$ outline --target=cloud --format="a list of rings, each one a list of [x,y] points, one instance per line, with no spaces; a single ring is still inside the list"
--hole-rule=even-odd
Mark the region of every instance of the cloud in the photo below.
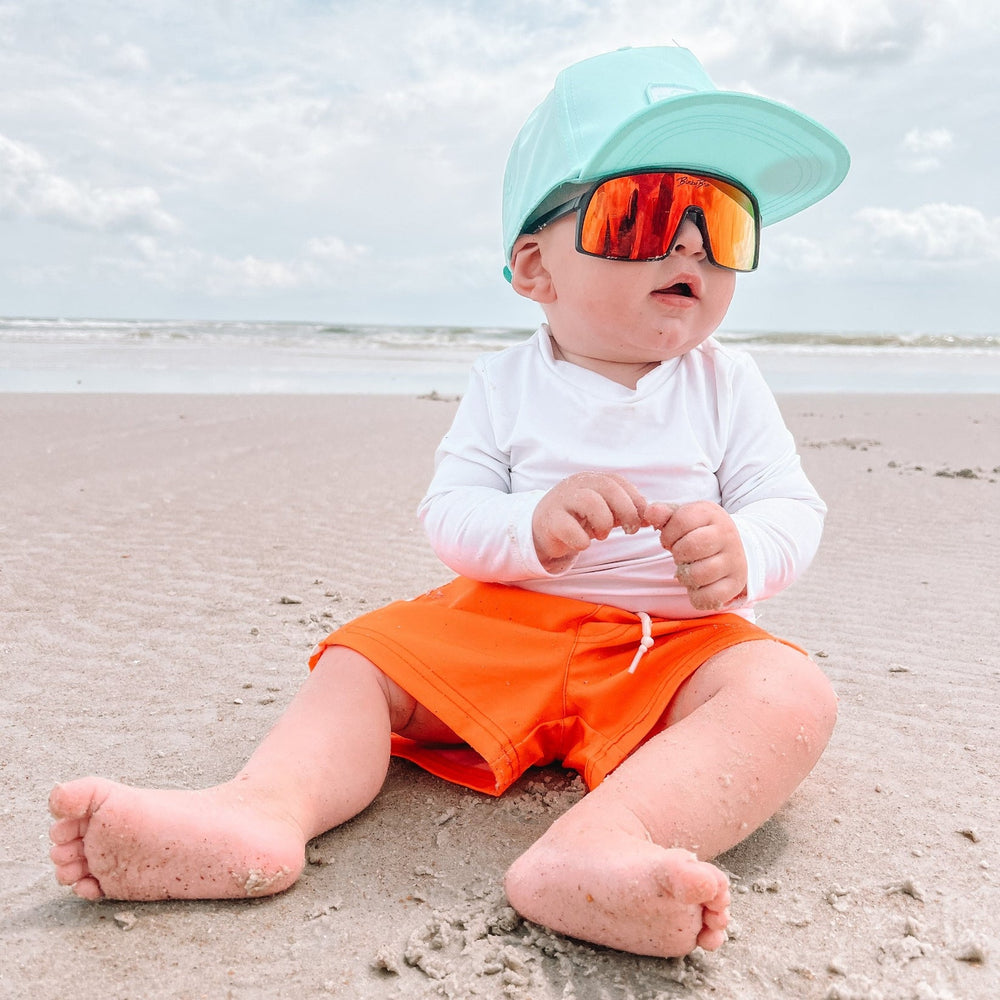
[[[326,236],[308,239],[306,246],[307,255],[317,261],[322,261],[336,264],[354,260],[361,256],[367,256],[368,248],[358,245],[350,245],[340,238],[333,236]]]
[[[955,266],[1000,261],[1000,217],[991,218],[973,206],[935,202],[910,211],[880,207],[866,208],[855,214],[855,221],[860,230],[858,246],[865,247],[874,256],[921,264]]]
[[[110,54],[109,63],[110,68],[121,73],[144,73],[150,69],[150,62],[148,54],[141,46],[131,43],[126,43],[119,46]]]
[[[335,235],[310,239],[302,252],[287,259],[250,254],[234,257],[189,246],[170,246],[151,236],[137,236],[128,241],[132,252],[122,257],[107,256],[96,265],[107,274],[138,274],[152,284],[177,290],[195,290],[213,296],[280,291],[337,289],[352,286],[358,281],[358,274],[369,254],[369,247],[348,243]]]
[[[920,154],[937,153],[950,149],[953,143],[952,133],[948,129],[942,128],[925,130],[914,128],[905,135],[902,144],[904,149],[909,152]]]
[[[420,295],[437,286],[445,275],[452,295],[464,289],[479,290],[497,285],[500,278],[500,255],[493,246],[450,249],[411,256],[392,251],[375,252],[372,248],[330,235],[309,239],[299,252],[284,258],[254,254],[230,257],[213,251],[166,243],[154,236],[131,236],[125,254],[107,254],[91,262],[92,282],[146,284],[183,293],[195,293],[220,300],[230,296],[261,298],[271,293],[350,293],[382,298]]]
[[[932,37],[934,25],[943,16],[929,0],[867,0],[863,3],[846,0],[768,0],[748,4],[740,0],[726,0],[726,15],[733,25],[743,22],[743,30],[737,36],[739,47],[749,51],[756,47],[768,54],[770,63],[776,67],[792,63],[806,67],[811,72],[819,68],[840,70],[853,66],[897,63],[906,59]]]
[[[943,128],[925,129],[913,128],[907,132],[901,143],[901,148],[904,154],[902,165],[909,171],[920,173],[939,169],[943,164],[942,155],[950,151],[953,145],[953,134],[949,129]]]
[[[207,264],[202,281],[207,290],[216,293],[228,293],[239,291],[289,290],[299,288],[302,283],[302,276],[293,265],[278,260],[267,260],[250,255],[233,260],[214,255],[205,259]]]
[[[52,169],[44,157],[35,148],[0,135],[0,214],[37,220],[71,228],[94,231],[172,232],[179,228],[176,220],[161,208],[158,194],[149,186],[104,188],[64,177]]]
[[[853,214],[844,227],[830,227],[822,241],[792,232],[765,232],[762,242],[762,261],[768,269],[779,268],[798,275],[819,274],[832,278],[871,277],[873,268],[896,275],[946,268],[988,266],[995,270],[995,262],[1000,261],[1000,217],[990,217],[974,206],[945,203],[930,203],[911,210],[883,207],[868,207]]]
[[[835,238],[820,242],[804,236],[787,233],[765,233],[762,237],[761,259],[763,267],[772,268],[781,267],[797,273],[830,274],[849,265],[849,259],[836,244]]]

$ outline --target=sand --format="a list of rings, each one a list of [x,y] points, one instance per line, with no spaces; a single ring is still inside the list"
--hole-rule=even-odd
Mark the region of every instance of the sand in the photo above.
[[[997,651],[1000,549],[1000,396],[823,396],[780,399],[810,474],[831,507],[823,549],[807,576],[764,608],[762,624],[808,647],[828,672],[842,701],[833,743],[811,776],[773,820],[721,860],[735,884],[733,937],[720,951],[672,961],[638,958],[560,938],[517,919],[497,888],[506,865],[583,791],[578,780],[555,767],[532,772],[501,801],[477,796],[395,762],[383,795],[361,817],[313,842],[302,881],[282,896],[245,902],[87,904],[54,883],[48,862],[46,795],[55,781],[92,772],[133,783],[195,788],[230,776],[294,693],[316,638],[366,608],[437,585],[450,575],[432,556],[412,515],[455,402],[398,397],[0,395],[0,609],[0,783],[0,996],[13,998],[500,997],[524,1000],[623,998],[820,998],[834,1000],[992,1000],[1000,995],[1000,804],[1000,655]]]

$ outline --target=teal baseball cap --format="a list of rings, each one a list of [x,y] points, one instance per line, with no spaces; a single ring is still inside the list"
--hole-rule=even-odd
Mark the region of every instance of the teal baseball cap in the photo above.
[[[834,134],[809,117],[784,104],[748,93],[718,90],[693,53],[680,46],[625,48],[584,60],[561,71],[546,99],[532,112],[514,141],[507,163],[503,185],[503,236],[506,262],[518,236],[543,214],[572,198],[599,179],[634,170],[672,168],[719,175],[743,185],[758,199],[762,225],[775,223],[805,209],[833,191],[845,177],[851,162],[846,147]]]

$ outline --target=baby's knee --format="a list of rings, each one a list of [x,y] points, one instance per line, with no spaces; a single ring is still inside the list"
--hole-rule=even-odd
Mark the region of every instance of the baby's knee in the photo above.
[[[421,742],[448,743],[463,743],[450,727],[446,725],[372,661],[350,648],[339,646],[331,646],[326,649],[317,664],[318,668],[335,671],[349,684],[360,683],[377,685],[385,699],[388,711],[390,727],[393,732]]]
[[[829,679],[811,658],[790,651],[789,664],[782,686],[790,716],[821,750],[831,737],[836,722],[838,710],[838,698]]]
[[[321,670],[336,678],[338,683],[346,690],[361,687],[380,690],[384,697],[394,731],[405,726],[413,714],[417,702],[404,691],[373,662],[355,650],[345,646],[333,645],[325,649],[315,665],[317,670]]]
[[[839,699],[828,677],[812,660],[807,658],[808,668],[806,682],[807,692],[809,700],[824,717],[828,718],[831,730],[837,716]]]

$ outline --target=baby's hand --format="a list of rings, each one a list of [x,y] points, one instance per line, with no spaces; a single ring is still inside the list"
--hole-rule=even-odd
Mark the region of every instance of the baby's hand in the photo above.
[[[661,544],[672,553],[677,568],[676,579],[687,589],[691,603],[698,610],[718,610],[746,593],[748,570],[742,541],[733,519],[721,506],[707,501],[699,501],[679,506],[659,503],[648,504],[645,515],[648,522],[660,531]]]
[[[631,535],[648,523],[644,517],[646,501],[633,485],[623,477],[615,474],[586,472],[572,475],[555,486],[544,495],[534,511],[532,526],[535,549],[542,566],[549,572],[558,572],[566,567],[594,540],[606,539],[614,527],[619,526]]]

